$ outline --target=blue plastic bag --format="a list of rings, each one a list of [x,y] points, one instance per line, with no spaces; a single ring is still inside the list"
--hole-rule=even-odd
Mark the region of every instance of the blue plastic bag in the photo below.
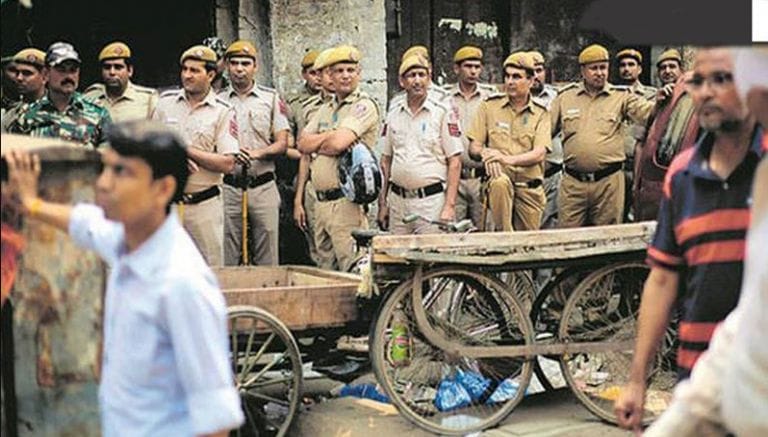
[[[505,379],[496,389],[486,402],[486,404],[490,404],[499,402],[503,402],[513,398],[516,394],[519,389],[519,384],[515,382],[510,379]]]
[[[339,393],[339,397],[352,396],[354,397],[371,399],[383,403],[390,403],[389,398],[378,390],[377,387],[372,384],[360,384],[356,385],[347,385],[343,387]]]
[[[456,380],[464,387],[471,397],[471,401],[476,401],[481,398],[485,391],[491,383],[491,380],[476,372],[458,370],[457,373]]]
[[[448,411],[467,406],[471,403],[472,399],[470,395],[462,384],[455,379],[451,378],[447,378],[440,382],[434,402],[437,409],[441,411]]]

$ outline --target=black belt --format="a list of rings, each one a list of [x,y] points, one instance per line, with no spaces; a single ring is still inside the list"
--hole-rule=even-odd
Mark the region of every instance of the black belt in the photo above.
[[[393,192],[401,197],[406,198],[422,198],[426,197],[443,192],[444,190],[443,183],[437,182],[421,188],[412,190],[408,190],[395,184],[390,181],[390,187]]]
[[[212,186],[207,189],[200,191],[192,193],[184,193],[180,202],[179,203],[190,205],[197,204],[209,199],[216,197],[220,194],[220,190],[218,186]]]
[[[540,179],[536,179],[525,182],[513,182],[513,186],[523,188],[528,188],[532,189],[537,188],[543,185],[543,181]]]
[[[461,172],[460,179],[470,179],[481,178],[486,175],[485,169],[481,167],[480,168],[462,167]]]
[[[237,188],[255,188],[275,180],[275,172],[267,172],[255,177],[247,175],[244,179],[242,175],[236,175],[228,174],[224,176],[224,183]]]
[[[339,188],[323,191],[317,191],[316,194],[317,200],[323,202],[329,201],[333,201],[344,197],[344,192]]]
[[[564,170],[567,174],[583,182],[596,182],[619,171],[623,168],[623,162],[609,164],[606,168],[591,173],[581,172],[565,166]]]
[[[547,162],[546,167],[544,174],[544,179],[549,178],[554,175],[558,173],[563,169],[563,165],[560,163],[548,163]]]

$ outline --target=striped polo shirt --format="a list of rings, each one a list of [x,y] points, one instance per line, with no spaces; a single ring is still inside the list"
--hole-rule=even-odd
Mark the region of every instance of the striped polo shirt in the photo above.
[[[714,329],[737,304],[741,288],[746,232],[749,225],[753,175],[767,147],[763,143],[763,129],[758,126],[753,133],[750,149],[743,160],[725,181],[710,169],[708,159],[714,143],[714,136],[711,132],[703,136],[696,146],[679,154],[670,166],[665,179],[656,233],[648,249],[647,260],[650,265],[674,271],[680,274],[678,300],[682,305],[679,333],[680,345],[677,358],[679,378],[686,378],[696,361],[707,348]]]

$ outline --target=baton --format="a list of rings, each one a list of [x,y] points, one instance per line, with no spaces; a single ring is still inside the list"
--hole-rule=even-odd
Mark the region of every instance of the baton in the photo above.
[[[242,263],[244,265],[249,265],[248,248],[248,203],[247,190],[248,186],[247,181],[247,168],[244,164],[242,167],[242,179],[243,183],[242,192],[242,211],[241,215],[242,221],[241,225],[242,227],[242,239],[241,243]]]

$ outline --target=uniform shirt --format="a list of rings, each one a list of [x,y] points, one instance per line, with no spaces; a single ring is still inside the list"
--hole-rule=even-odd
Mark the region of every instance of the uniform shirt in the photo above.
[[[641,141],[645,135],[645,124],[636,124],[629,120],[625,120],[623,125],[625,153],[627,157],[634,157],[635,145],[637,141]],[[638,80],[628,87],[629,91],[641,98],[654,101],[655,99],[657,89],[654,87],[644,85]]]
[[[752,182],[756,167],[765,149],[761,150],[762,128],[757,128],[750,149],[742,162],[726,180],[722,180],[709,168],[708,159],[713,146],[714,135],[707,133],[695,147],[686,150],[675,158],[666,174],[656,233],[648,250],[648,263],[652,266],[678,272],[681,282],[680,297],[684,306],[679,327],[680,348],[676,357],[680,376],[687,377],[695,362],[707,347],[715,327],[736,306],[741,286],[745,244],[744,239],[750,220],[750,197]]]
[[[301,109],[302,113],[301,119],[303,120],[303,124],[297,127],[299,132],[304,129],[309,121],[324,104],[332,100],[333,96],[323,91],[314,95],[305,100]]]
[[[106,109],[86,99],[79,93],[74,93],[69,104],[63,112],[59,112],[50,100],[47,94],[40,99],[26,106],[25,110],[19,114],[15,121],[9,126],[9,132],[41,137],[59,138],[70,141],[76,142],[96,148],[106,143],[106,130],[111,124],[111,117]]]
[[[101,209],[93,205],[80,204],[73,208],[68,231],[78,245],[97,252],[110,267],[104,307],[104,333],[101,380],[99,390],[103,434],[107,437],[120,435],[143,436],[193,436],[236,427],[244,422],[230,364],[225,302],[215,277],[174,213],[169,214],[162,225],[136,250],[126,254],[123,224],[106,220]]]
[[[198,103],[195,107],[191,107],[184,90],[173,90],[162,93],[152,118],[160,121],[176,131],[189,146],[211,153],[232,154],[239,152],[238,135],[238,126],[234,111],[229,103],[217,97],[211,89],[202,102]],[[201,191],[222,183],[223,175],[200,167],[198,171],[190,174],[185,190],[187,194]]]
[[[443,88],[447,94],[445,101],[450,105],[448,106],[457,110],[460,123],[460,129],[464,130],[468,129],[482,101],[491,95],[497,92],[495,87],[491,85],[478,83],[474,92],[468,99],[462,94],[459,83],[455,83]],[[480,168],[483,164],[469,158],[468,154],[469,142],[466,136],[462,136],[462,141],[464,148],[464,152],[462,155],[462,166],[467,167]]]
[[[536,96],[532,96],[534,100],[544,106],[549,111],[553,102],[559,93],[556,88],[549,84],[544,84],[541,92]],[[563,154],[561,136],[557,135],[553,137],[551,151],[548,151],[545,158],[546,161],[553,164],[562,164],[563,160]]]
[[[603,89],[593,98],[586,90],[582,81],[569,85],[562,89],[552,104],[551,111],[553,134],[562,131],[564,162],[567,167],[583,172],[592,172],[602,169],[611,164],[622,162],[626,159],[622,126],[622,122],[628,118],[637,123],[644,125],[653,108],[654,102],[642,98],[630,92],[627,87],[618,86],[606,83]]]
[[[0,130],[3,132],[8,132],[12,124],[16,121],[19,116],[25,112],[30,104],[29,102],[19,101],[10,107],[7,111],[5,109],[0,120]]]
[[[482,102],[467,134],[470,141],[476,141],[491,148],[500,150],[510,155],[516,155],[528,152],[539,146],[543,147],[547,150],[551,150],[551,133],[550,120],[546,109],[531,98],[521,110],[515,110],[506,94],[495,94]],[[543,178],[543,163],[531,166],[508,168],[507,172],[513,182],[525,182]]]
[[[238,137],[241,150],[252,150],[265,148],[271,145],[277,132],[290,130],[286,105],[274,89],[254,84],[252,88],[242,97],[238,96],[237,92],[231,85],[219,94],[219,98],[228,102],[234,109],[236,115],[238,128]],[[274,160],[252,160],[248,172],[254,176],[275,171]]]
[[[405,100],[393,107],[388,114],[382,132],[381,143],[382,155],[392,156],[390,178],[393,183],[410,190],[421,188],[437,182],[444,183],[447,179],[447,158],[461,154],[464,149],[462,145],[458,116],[451,108],[443,103],[435,102],[428,98],[414,115]]]
[[[318,93],[313,91],[305,84],[305,85],[301,92],[287,99],[287,103],[290,110],[289,113],[289,120],[292,132],[297,135],[306,125],[308,119],[305,118],[304,107],[307,101]]]
[[[103,84],[92,84],[85,92],[86,98],[103,107],[108,109],[114,122],[119,122],[143,119],[150,119],[158,100],[158,92],[154,89],[136,85],[130,82],[128,82],[125,92],[121,96],[114,100],[109,97]]]
[[[307,133],[320,133],[343,128],[351,130],[361,142],[372,148],[376,143],[380,118],[378,109],[374,101],[365,93],[358,88],[340,102],[334,97],[320,107],[311,119],[305,129]],[[310,174],[313,185],[317,191],[326,191],[341,187],[338,176],[338,156],[329,156],[318,154],[312,160],[310,167]]]

